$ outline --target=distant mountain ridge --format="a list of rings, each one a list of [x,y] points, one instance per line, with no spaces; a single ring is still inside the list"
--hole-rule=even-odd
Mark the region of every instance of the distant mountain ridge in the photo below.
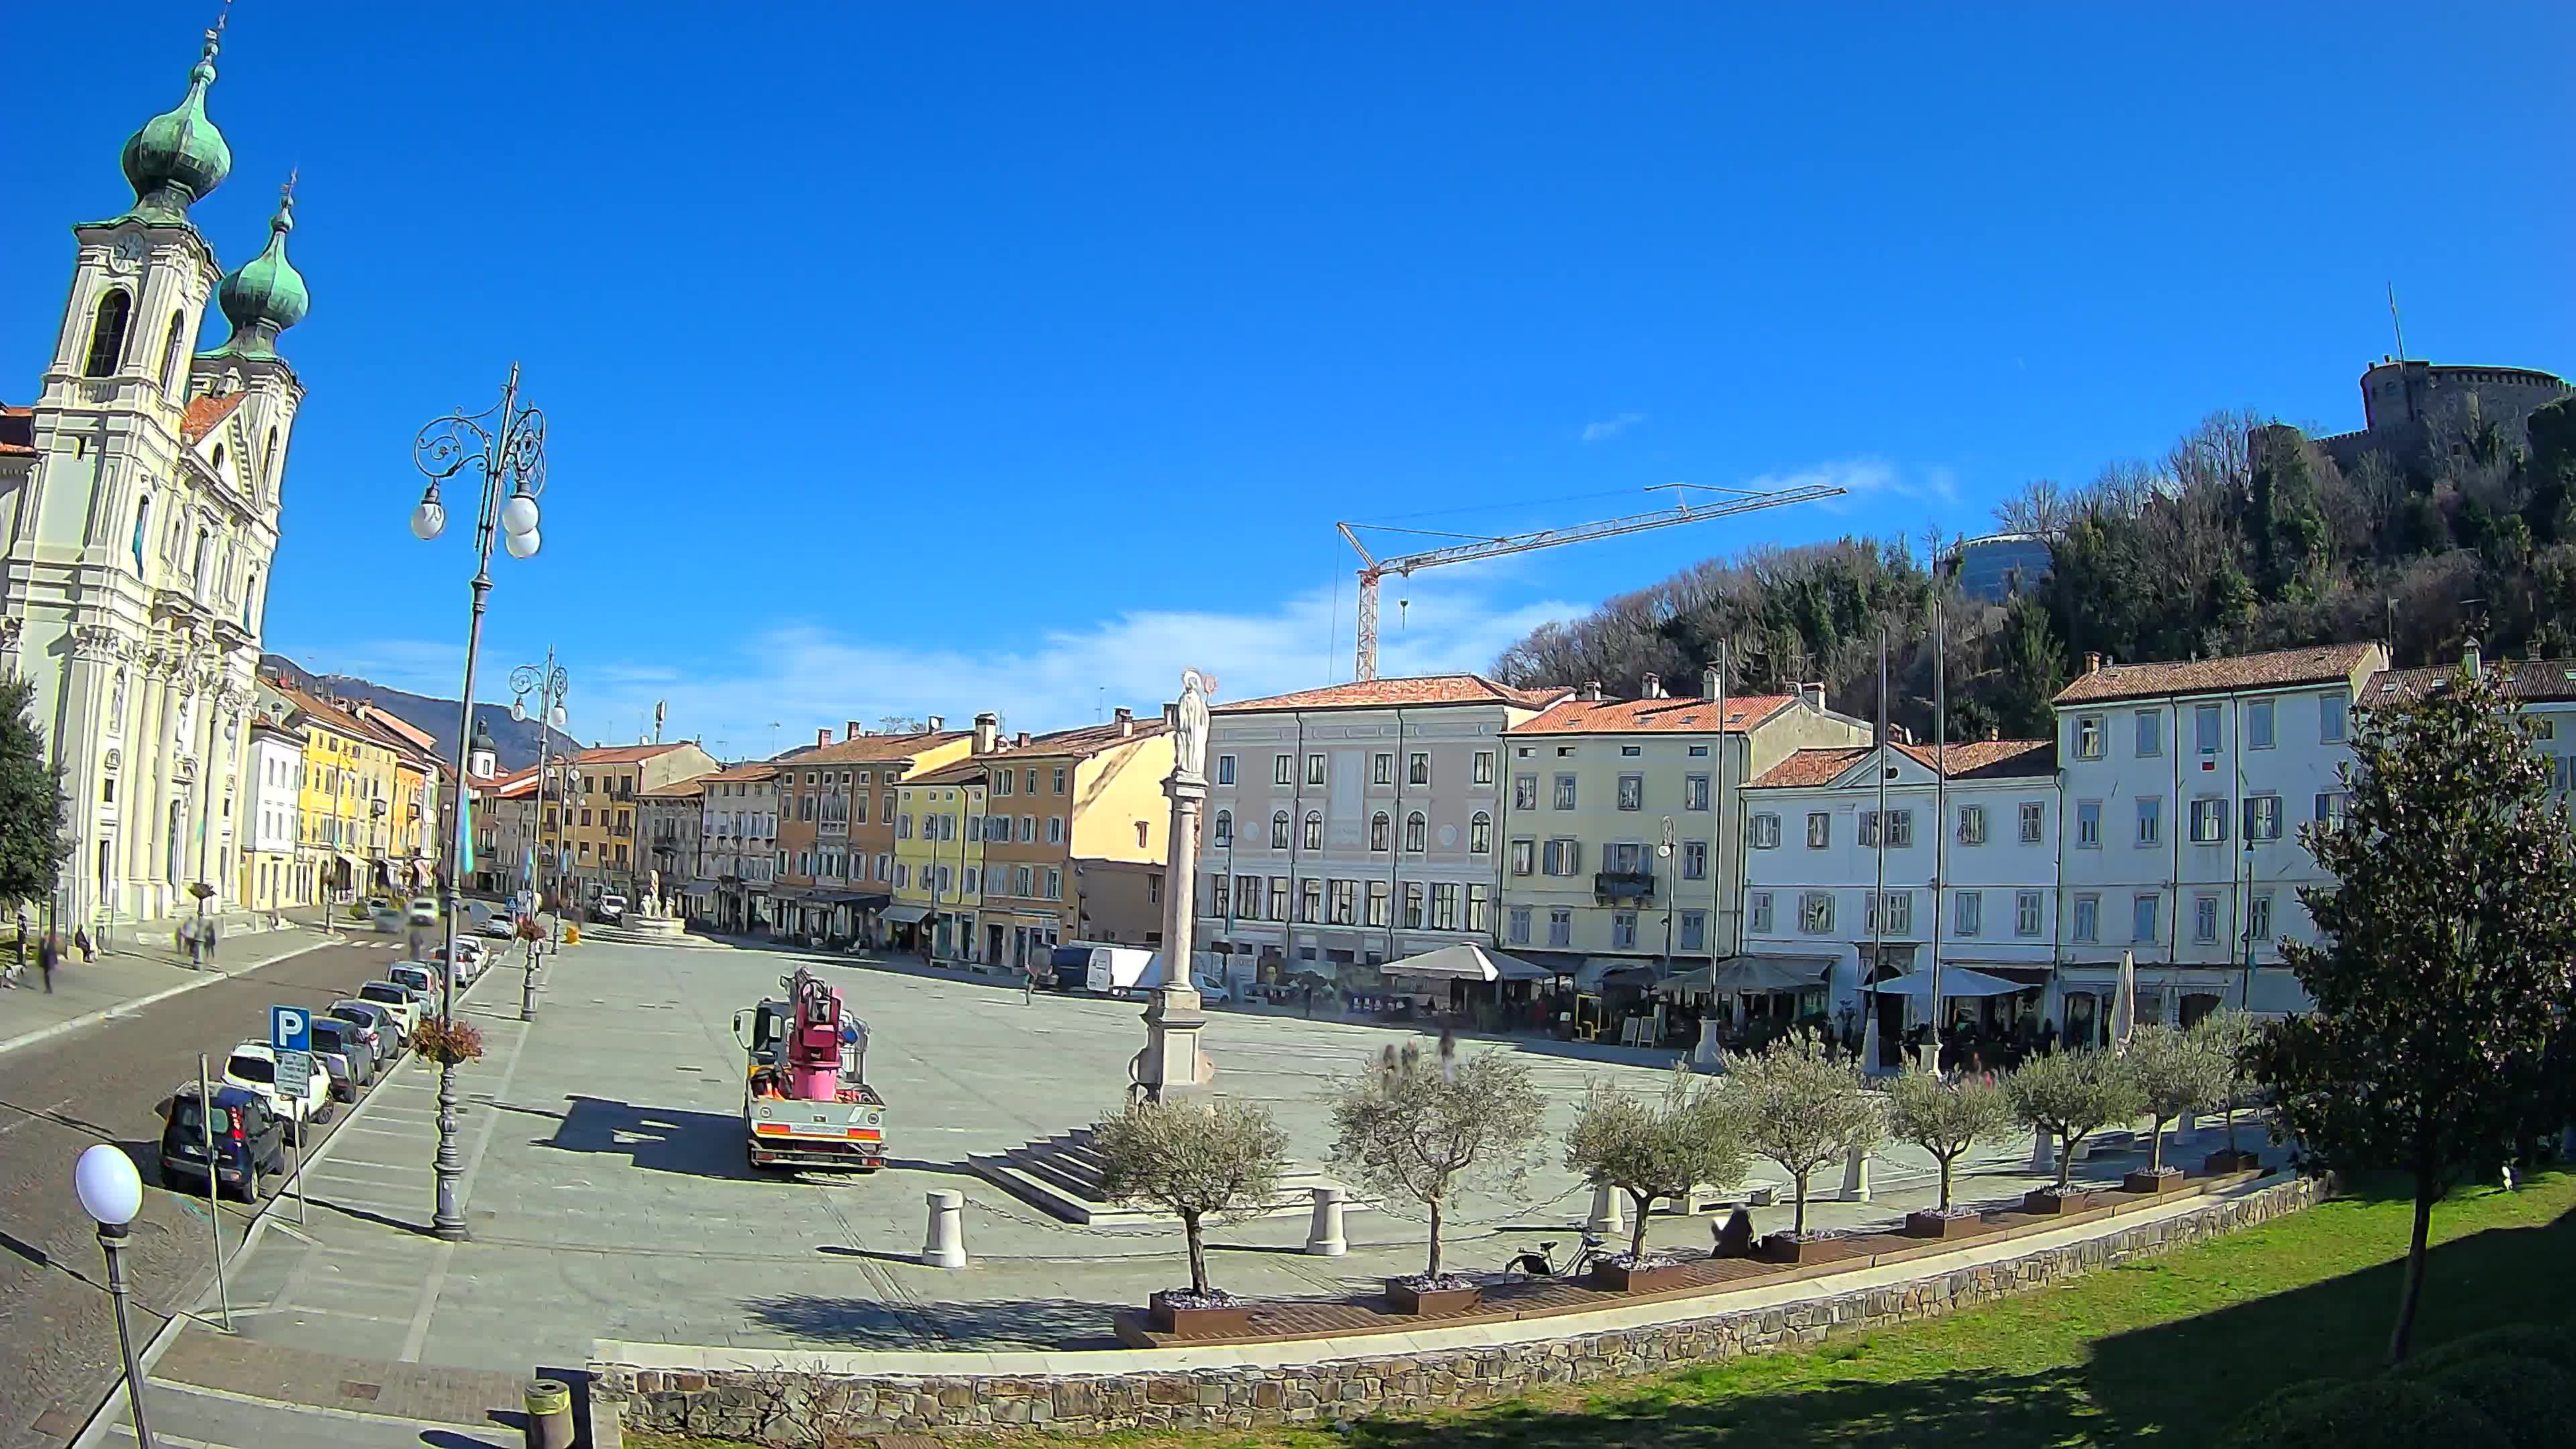
[[[279,655],[264,653],[259,664],[263,673],[273,673],[306,692],[346,701],[370,701],[436,738],[438,759],[452,763],[457,753],[458,704],[456,700],[434,698],[384,686],[354,675],[316,674]],[[536,719],[514,720],[507,705],[477,704],[476,719],[492,737],[499,765],[504,774],[535,765],[539,754],[540,724]],[[550,749],[556,756],[579,751],[581,744],[560,730],[554,730]]]

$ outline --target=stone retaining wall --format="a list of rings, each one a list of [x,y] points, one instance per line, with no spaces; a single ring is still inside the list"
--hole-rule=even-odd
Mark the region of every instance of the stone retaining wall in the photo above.
[[[623,1401],[628,1425],[787,1446],[817,1443],[816,1417],[846,1436],[982,1431],[1022,1426],[1071,1435],[1140,1428],[1211,1429],[1347,1420],[1373,1415],[1478,1405],[1544,1385],[1594,1382],[1790,1347],[1948,1313],[2061,1282],[2136,1257],[2157,1255],[2308,1207],[2324,1195],[2316,1180],[2299,1177],[2149,1224],[2109,1228],[2101,1236],[1896,1285],[1834,1294],[1827,1277],[1811,1300],[1650,1326],[1489,1347],[1293,1364],[1051,1378],[845,1374],[827,1368],[832,1354],[817,1355],[813,1370],[680,1372],[594,1362],[594,1394]]]

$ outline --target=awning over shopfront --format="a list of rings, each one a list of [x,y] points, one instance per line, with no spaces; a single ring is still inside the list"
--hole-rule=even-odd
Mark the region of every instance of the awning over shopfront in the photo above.
[[[1544,980],[1554,974],[1547,969],[1473,943],[1459,943],[1382,965],[1382,974],[1422,979],[1438,979],[1489,982],[1501,980]]]
[[[842,898],[848,903],[861,909],[874,910],[881,910],[893,903],[890,895],[879,893],[859,893]]]
[[[1820,987],[1833,961],[1827,957],[1743,955],[1705,965],[1656,983],[1653,989],[1660,994],[1680,995],[1702,992],[1722,995],[1798,991]]]
[[[1583,965],[1574,974],[1574,986],[1579,991],[1597,991],[1607,986],[1642,986],[1651,982],[1657,973],[1653,961],[1637,958],[1593,956],[1586,958]]]
[[[2029,988],[2023,983],[2004,979],[1964,967],[1946,965],[1941,973],[1939,990],[1944,998],[1974,998],[2012,994]],[[1905,975],[1881,980],[1867,987],[1870,992],[1926,1000],[1933,990],[1932,975],[1928,970],[1919,970]]]
[[[881,919],[888,924],[916,924],[928,919],[931,914],[930,908],[916,905],[897,904],[888,907],[883,913]]]

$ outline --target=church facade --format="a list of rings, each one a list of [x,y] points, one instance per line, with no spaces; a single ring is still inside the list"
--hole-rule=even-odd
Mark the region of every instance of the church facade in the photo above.
[[[253,794],[251,744],[255,675],[288,446],[305,389],[277,345],[310,306],[304,282],[287,258],[292,186],[280,201],[264,251],[227,275],[188,211],[230,173],[231,151],[205,111],[220,36],[210,33],[183,100],[128,139],[121,161],[136,200],[119,216],[73,227],[78,249],[55,347],[33,404],[0,413],[0,667],[34,683],[36,718],[62,776],[74,849],[53,902],[71,921],[136,921],[194,909],[201,889],[217,907],[232,897],[251,838],[241,825]],[[230,327],[220,345],[204,336],[211,301]]]

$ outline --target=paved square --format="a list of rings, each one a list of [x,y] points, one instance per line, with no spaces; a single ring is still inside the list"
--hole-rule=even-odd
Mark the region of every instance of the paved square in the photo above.
[[[254,1340],[359,1358],[510,1371],[584,1362],[594,1337],[695,1344],[917,1348],[1106,1345],[1109,1311],[1186,1277],[1177,1230],[1062,1225],[968,1173],[965,1160],[1086,1124],[1119,1102],[1128,1058],[1142,1042],[1139,1003],[1044,995],[1026,1005],[1017,986],[774,952],[583,945],[558,958],[535,1026],[517,1023],[518,972],[494,971],[468,1006],[486,1027],[490,1055],[466,1071],[469,1245],[428,1239],[433,1074],[409,1066],[332,1141],[313,1170],[310,1224],[268,1233],[233,1275],[242,1333]],[[889,1169],[870,1177],[778,1177],[746,1167],[732,1016],[809,958],[871,1027],[870,1077],[889,1102]],[[1330,1146],[1323,1092],[1406,1031],[1218,1010],[1205,1038],[1223,1090],[1268,1104],[1305,1162],[1320,1165]],[[1265,1219],[1218,1228],[1210,1268],[1222,1285],[1259,1297],[1336,1294],[1421,1265],[1421,1219],[1399,1204],[1350,1216],[1348,1258],[1303,1256],[1304,1218]],[[1549,1147],[1539,1154],[1519,1206],[1474,1199],[1452,1213],[1448,1260],[1463,1270],[1495,1268],[1538,1235],[1570,1240],[1590,1203]],[[1469,1041],[1463,1050],[1521,1052],[1553,1099],[1551,1127],[1562,1131],[1589,1081],[1606,1076],[1648,1093],[1661,1087],[1657,1054],[1611,1048]],[[1880,1220],[1929,1199],[1930,1161],[1902,1147],[1879,1160],[1876,1203],[1823,1205],[1814,1215],[1827,1224]],[[944,1272],[919,1266],[926,1189],[962,1189],[971,1268]],[[1963,1197],[2000,1197],[2027,1182],[2025,1139],[1979,1159],[1960,1184]],[[1704,1247],[1706,1219],[1658,1219],[1654,1241]],[[1756,1213],[1763,1227],[1786,1224],[1786,1207]]]

